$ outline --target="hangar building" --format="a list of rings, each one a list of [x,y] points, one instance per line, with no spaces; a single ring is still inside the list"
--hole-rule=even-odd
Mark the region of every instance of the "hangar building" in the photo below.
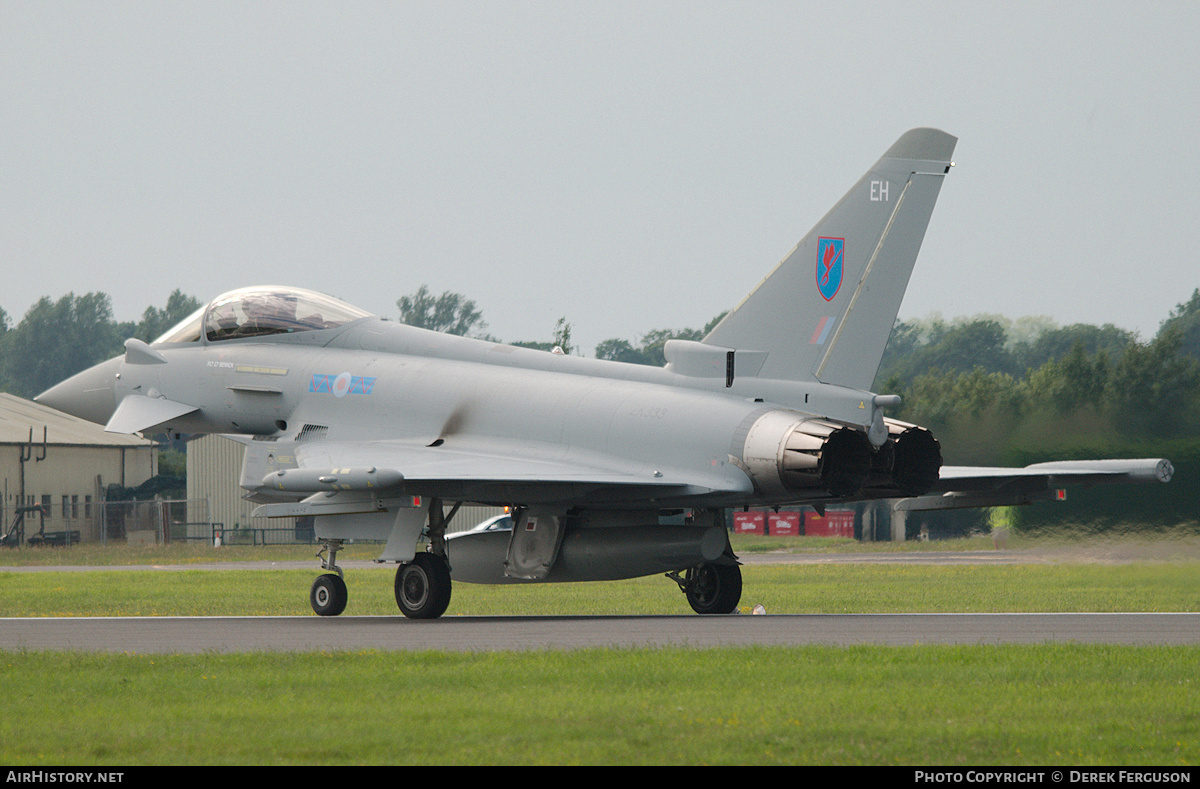
[[[103,427],[7,393],[0,393],[0,482],[3,486],[0,502],[0,534],[7,535],[20,509],[37,506],[38,512],[25,512],[23,527],[25,540],[39,532],[69,534],[83,541],[101,541],[104,515],[100,504],[110,483],[134,488],[157,474],[157,449],[154,443],[141,437],[106,433]]]

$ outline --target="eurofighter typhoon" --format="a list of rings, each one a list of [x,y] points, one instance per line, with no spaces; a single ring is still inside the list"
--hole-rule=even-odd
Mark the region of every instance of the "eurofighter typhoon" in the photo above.
[[[448,609],[453,580],[490,584],[612,580],[663,573],[679,584],[696,613],[736,612],[742,589],[741,567],[728,542],[724,511],[749,506],[826,505],[886,498],[909,510],[1018,504],[1046,497],[1067,484],[1168,481],[1172,466],[1162,459],[1045,463],[1017,469],[944,467],[938,441],[928,430],[884,415],[900,398],[870,391],[957,140],[931,128],[904,133],[780,264],[701,341],[668,341],[663,368],[576,357],[442,334],[385,320],[325,295],[288,287],[252,287],[223,294],[151,344],[128,339],[125,354],[86,370],[40,395],[37,401],[121,432],[223,433],[245,444],[241,483],[263,517],[313,516],[324,572],[314,582],[309,599],[317,615],[338,615],[349,594],[335,557],[346,540],[381,540],[381,561],[396,563],[395,596],[402,613],[413,618],[437,618]],[[511,507],[513,529],[446,534],[447,524],[463,501]]]

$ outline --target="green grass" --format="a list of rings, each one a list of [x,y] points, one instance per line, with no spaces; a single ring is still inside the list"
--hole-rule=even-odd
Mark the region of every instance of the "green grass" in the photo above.
[[[931,566],[895,564],[744,565],[742,611],[761,603],[769,613],[1093,611],[1200,611],[1200,576],[1194,563],[1137,563],[1117,565],[1073,564],[969,565]],[[0,616],[313,615],[308,602],[309,587],[319,571],[315,565],[311,570],[119,571],[0,573]],[[455,585],[448,615],[643,615],[691,613],[676,584],[660,576],[617,582],[504,586]],[[390,565],[345,572],[351,599],[344,615],[399,615],[393,592],[394,568]]]
[[[0,652],[7,690],[0,726],[0,763],[16,765],[273,764],[654,764],[1105,765],[1192,766],[1200,762],[1200,647],[1069,645],[600,649],[478,653],[351,651],[296,653],[158,655]],[[746,565],[743,609],[761,602],[769,613],[925,611],[1200,611],[1200,562],[1191,551],[1122,543],[1137,561],[1095,561],[1096,544],[1068,540],[1040,544],[1044,557],[1027,564],[981,565],[844,564]],[[0,572],[0,616],[311,614],[306,597],[318,564],[307,570]],[[457,584],[448,615],[686,613],[689,609],[675,585],[660,576],[617,583],[487,587]],[[312,546],[271,549],[176,546],[99,551],[76,548],[4,553],[5,563],[122,565],[254,560],[312,560]],[[391,590],[393,570],[387,567],[347,571],[351,597],[346,614],[397,614]],[[829,544],[801,540],[785,550],[829,553]],[[355,546],[340,558],[371,559],[377,546]],[[948,550],[987,548],[946,543]]]
[[[157,656],[22,653],[0,655],[10,685],[0,726],[0,762],[10,765],[265,764],[563,764],[1195,765],[1200,758],[1196,665],[1200,648],[1049,646],[957,647],[634,649],[461,654],[389,652]]]

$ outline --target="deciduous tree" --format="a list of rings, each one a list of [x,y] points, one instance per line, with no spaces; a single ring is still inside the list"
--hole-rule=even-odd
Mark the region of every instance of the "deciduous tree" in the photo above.
[[[463,295],[447,291],[437,297],[432,296],[427,285],[423,285],[411,296],[403,296],[396,302],[401,314],[400,321],[409,325],[460,336],[479,336],[487,326],[474,301],[466,299]]]

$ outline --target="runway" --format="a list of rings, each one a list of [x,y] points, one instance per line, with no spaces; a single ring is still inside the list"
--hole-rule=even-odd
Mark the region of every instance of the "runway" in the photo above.
[[[475,651],[677,646],[699,648],[759,645],[854,645],[1098,643],[1136,645],[1200,645],[1200,613],[1001,613],[993,614],[864,614],[594,617],[446,617],[431,621],[413,621],[400,616],[335,617],[131,617],[109,618],[0,618],[0,650],[70,650],[148,654],[167,653],[369,650],[432,650]]]

